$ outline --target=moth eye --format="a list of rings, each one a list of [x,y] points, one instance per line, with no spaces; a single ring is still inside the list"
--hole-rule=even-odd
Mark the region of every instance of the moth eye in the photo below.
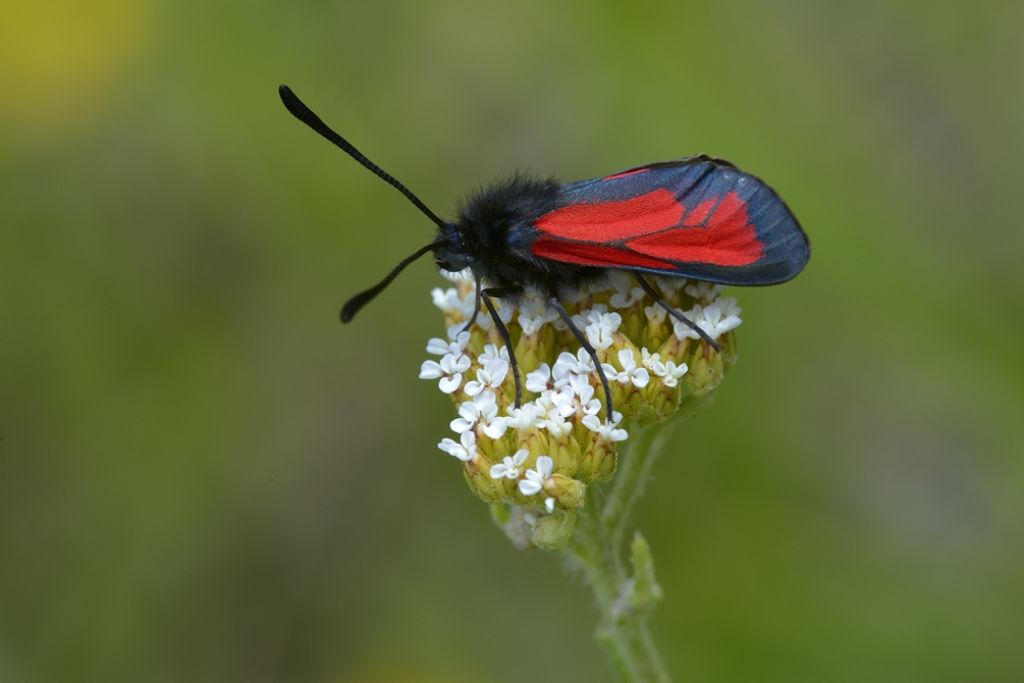
[[[452,251],[459,252],[464,251],[465,247],[465,241],[461,230],[455,224],[449,224],[443,234],[444,238],[447,243],[447,248]]]

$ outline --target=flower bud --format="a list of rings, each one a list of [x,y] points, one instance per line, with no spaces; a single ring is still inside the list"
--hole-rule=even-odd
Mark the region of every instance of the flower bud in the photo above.
[[[556,473],[547,479],[544,485],[544,495],[554,498],[557,506],[563,509],[573,509],[582,507],[586,490],[586,486],[583,482],[565,475]]]
[[[550,440],[547,452],[551,457],[554,462],[555,469],[567,475],[572,476],[578,471],[580,461],[582,456],[579,441],[571,435],[564,438],[554,439]]]
[[[484,458],[478,455],[474,460],[466,462],[463,469],[465,478],[472,492],[486,502],[497,502],[507,499],[506,490],[501,480],[497,480],[491,477],[489,473],[490,463]]]
[[[693,352],[687,361],[689,370],[684,378],[688,392],[696,398],[703,398],[709,395],[717,388],[724,376],[724,369],[725,361],[721,352],[717,352],[705,343],[693,344]]]
[[[565,547],[571,539],[576,519],[576,513],[571,510],[547,515],[538,519],[534,525],[531,536],[531,541],[536,547],[547,550],[557,550]]]
[[[585,482],[593,484],[602,483],[611,479],[617,466],[617,458],[615,443],[595,435],[591,441],[581,460],[578,476]]]
[[[532,334],[523,334],[516,345],[515,350],[517,360],[522,367],[529,368],[534,368],[547,361],[553,354],[555,348],[557,334],[553,327],[547,325]]]

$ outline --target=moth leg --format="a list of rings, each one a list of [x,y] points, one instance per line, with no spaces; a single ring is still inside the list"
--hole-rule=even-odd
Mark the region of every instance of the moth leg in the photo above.
[[[663,300],[649,282],[636,272],[630,273],[637,281],[651,299],[657,304],[663,307],[669,315],[683,323],[695,332],[717,352],[721,352],[721,346],[702,329],[683,314]]]
[[[522,398],[521,381],[517,362],[511,340],[510,334],[491,301],[491,297],[500,298],[518,291],[512,288],[496,288],[483,289],[478,296],[478,306],[481,299],[488,309],[491,318],[501,337],[508,352],[515,388],[515,408],[521,408]]]
[[[481,283],[480,279],[476,277],[475,282],[476,283],[475,290],[475,303],[473,312],[469,320],[459,333],[468,331],[475,323],[480,312],[481,306],[481,300],[482,296]]]
[[[606,400],[606,415],[609,421],[612,419],[613,409],[610,387],[601,363],[594,348],[586,337],[573,321],[571,317],[557,298],[553,296],[547,301],[556,311],[580,344],[587,351],[594,363],[603,387]]]

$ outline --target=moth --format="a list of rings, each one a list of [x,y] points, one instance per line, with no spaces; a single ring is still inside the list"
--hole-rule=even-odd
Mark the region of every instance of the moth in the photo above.
[[[449,271],[470,270],[477,284],[475,309],[465,329],[474,324],[484,305],[507,348],[515,384],[515,407],[521,406],[521,379],[508,330],[496,311],[493,299],[516,300],[528,291],[541,294],[593,360],[604,391],[607,415],[612,413],[611,391],[596,351],[560,302],[566,294],[599,279],[611,270],[628,271],[648,296],[671,316],[690,327],[717,352],[721,348],[701,328],[664,300],[646,276],[678,277],[728,285],[759,286],[783,283],[800,273],[810,257],[810,241],[786,204],[768,184],[726,161],[705,155],[647,164],[597,178],[567,183],[517,173],[468,197],[453,222],[440,218],[404,185],[366,157],[319,118],[286,85],[280,85],[279,94],[289,112],[405,196],[438,227],[434,240],[400,261],[381,282],[347,300],[339,317],[346,323],[382,291],[412,262],[431,251],[439,268]]]

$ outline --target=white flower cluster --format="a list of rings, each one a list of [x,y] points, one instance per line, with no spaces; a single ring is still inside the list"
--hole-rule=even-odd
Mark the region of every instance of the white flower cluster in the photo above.
[[[471,329],[464,329],[476,306],[475,284],[469,271],[444,274],[455,286],[434,289],[430,295],[449,323],[447,339],[430,339],[425,350],[437,358],[422,362],[419,377],[438,381],[439,389],[456,400],[458,416],[449,424],[457,439],[444,438],[437,447],[497,483],[507,482],[509,495],[517,493],[519,501],[540,495],[538,507],[550,514],[564,504],[558,477],[580,477],[585,481],[601,480],[576,473],[596,444],[614,454],[614,444],[628,438],[618,409],[609,417],[603,404],[604,392],[592,357],[575,343],[563,321],[542,297],[527,295],[515,304],[497,301],[499,315],[512,331],[522,378],[522,405],[517,409],[509,355],[485,309]],[[575,294],[573,320],[596,350],[615,397],[615,408],[631,405],[633,412],[656,396],[673,396],[678,404],[680,385],[689,368],[680,351],[700,338],[691,328],[672,319],[671,332],[666,325],[666,313],[626,274],[614,272],[603,286]],[[715,340],[741,324],[735,299],[719,297],[720,286],[655,278],[667,300],[691,303],[683,313]],[[567,450],[564,444],[574,440],[575,444]]]

